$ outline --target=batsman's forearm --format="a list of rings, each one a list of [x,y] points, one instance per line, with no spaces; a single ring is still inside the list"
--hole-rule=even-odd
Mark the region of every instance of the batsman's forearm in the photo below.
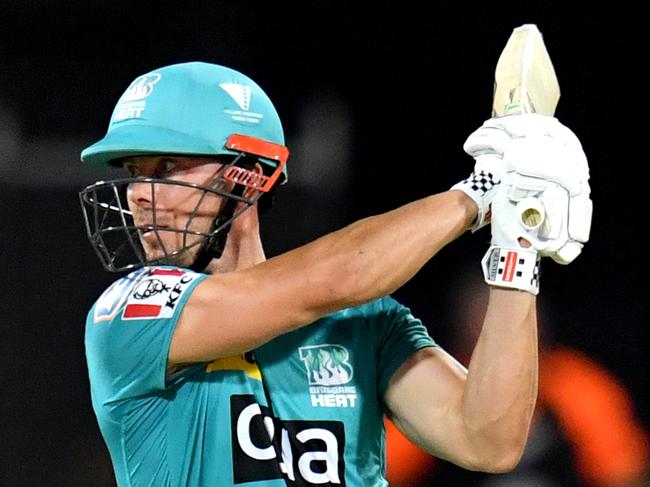
[[[439,250],[466,230],[476,216],[477,210],[475,203],[461,191],[449,191],[416,201],[389,212],[366,218],[296,249],[240,271],[213,274],[198,284],[184,308],[180,321],[175,330],[169,357],[170,364],[204,361],[230,356],[253,349],[282,334],[312,323],[328,313],[366,302],[393,292],[409,279]]]
[[[316,296],[322,300],[315,302],[316,308],[322,307],[327,311],[362,303],[395,291],[417,273],[438,251],[465,231],[476,216],[476,205],[461,191],[447,191],[406,205],[392,211],[361,220],[316,241],[290,256],[294,264],[302,260],[310,266],[309,285],[321,290]]]
[[[494,455],[493,465],[497,465],[497,471],[512,469],[519,460],[526,442],[537,395],[538,377],[538,342],[535,297],[523,291],[491,288],[490,299],[483,328],[471,358],[462,405],[464,424],[477,451],[490,452]]]

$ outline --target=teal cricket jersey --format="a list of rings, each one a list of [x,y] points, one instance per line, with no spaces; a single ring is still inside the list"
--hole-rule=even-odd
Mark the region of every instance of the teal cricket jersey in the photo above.
[[[172,335],[182,308],[194,288],[206,275],[171,267],[142,268],[112,284],[93,305],[87,317],[85,341],[93,407],[120,487],[235,487],[278,487],[282,486],[327,487],[373,487],[386,486],[382,397],[392,374],[411,354],[424,347],[435,346],[421,322],[413,317],[408,309],[390,297],[328,315],[310,325],[278,337],[250,353],[185,368],[171,375],[167,373],[167,357]]]

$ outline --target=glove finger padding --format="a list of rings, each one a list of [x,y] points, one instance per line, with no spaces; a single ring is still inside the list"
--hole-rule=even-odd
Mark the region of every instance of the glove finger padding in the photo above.
[[[569,140],[556,138],[545,135],[535,134],[525,138],[513,139],[504,154],[505,165],[518,174],[555,182],[564,187],[572,197],[583,193],[589,189],[586,185],[589,178],[589,170],[586,157],[579,143],[576,138]]]
[[[584,190],[583,184],[589,179],[588,161],[578,138],[573,131],[553,117],[536,114],[521,114],[519,115],[489,119],[465,141],[465,151],[471,155],[486,152],[497,153],[502,156],[504,167],[506,171],[557,182],[566,188],[573,197]]]
[[[476,159],[480,156],[485,154],[494,155],[501,157],[510,141],[510,135],[500,126],[493,123],[494,118],[484,122],[479,128],[469,135],[464,143],[463,148],[466,153]]]

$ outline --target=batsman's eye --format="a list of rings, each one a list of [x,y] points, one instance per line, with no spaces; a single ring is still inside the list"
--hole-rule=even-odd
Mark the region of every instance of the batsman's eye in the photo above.
[[[138,164],[130,162],[124,162],[123,167],[126,171],[130,177],[138,177],[140,174],[139,168]]]
[[[159,168],[159,172],[163,175],[166,175],[172,173],[177,169],[177,165],[176,162],[170,159],[164,159],[161,163]]]

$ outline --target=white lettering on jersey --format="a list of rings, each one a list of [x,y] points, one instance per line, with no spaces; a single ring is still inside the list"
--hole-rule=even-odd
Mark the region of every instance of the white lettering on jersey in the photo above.
[[[288,485],[315,486],[326,487],[335,486],[346,487],[343,479],[344,463],[342,451],[345,441],[343,423],[339,421],[300,421],[282,420],[272,417],[270,409],[257,403],[252,395],[233,395],[231,399],[231,422],[234,426],[233,459],[235,483],[242,483],[265,479],[284,477]]]
[[[260,448],[254,445],[249,434],[251,420],[256,416],[262,414],[259,404],[253,403],[242,411],[237,419],[237,436],[240,446],[245,453],[252,458],[260,460],[268,460],[274,458],[276,455],[272,445],[265,448]],[[270,437],[273,437],[273,431],[269,432]]]
[[[304,444],[311,439],[319,439],[325,442],[327,450],[323,451],[305,452],[298,461],[298,467],[303,478],[309,482],[316,484],[323,484],[329,482],[340,484],[340,480],[337,473],[338,459],[338,444],[335,436],[330,432],[324,429],[317,428],[313,428],[301,431],[295,437]],[[311,469],[311,462],[320,461],[325,461],[326,467],[323,473],[315,472]]]

